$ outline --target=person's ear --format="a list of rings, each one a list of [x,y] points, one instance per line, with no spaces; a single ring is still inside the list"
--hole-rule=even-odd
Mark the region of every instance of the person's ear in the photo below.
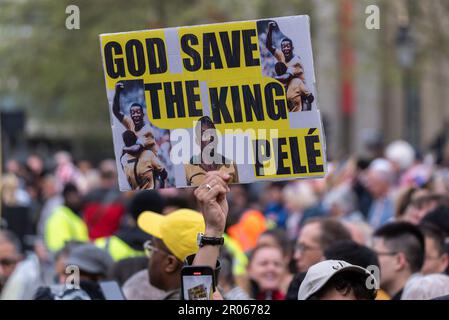
[[[441,257],[440,259],[441,263],[440,265],[441,267],[439,271],[442,273],[444,273],[448,267],[449,265],[449,257],[448,253],[444,253]]]
[[[346,287],[341,291],[339,291],[344,297],[345,295],[345,297],[350,295],[352,291],[352,289],[350,285],[349,285]]]
[[[178,271],[179,268],[180,270],[181,265],[182,265],[176,257],[172,255],[168,255],[165,260],[165,269],[166,273],[173,273]]]
[[[406,257],[404,253],[403,252],[399,252],[395,257],[395,263],[394,270],[397,271],[403,270],[406,266],[408,262]]]

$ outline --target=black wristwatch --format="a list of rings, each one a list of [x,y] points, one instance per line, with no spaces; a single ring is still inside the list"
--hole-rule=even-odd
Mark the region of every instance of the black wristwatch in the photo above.
[[[197,238],[197,243],[199,247],[202,247],[206,245],[219,246],[224,244],[224,238],[222,237],[208,237],[206,236],[202,233],[198,233]]]

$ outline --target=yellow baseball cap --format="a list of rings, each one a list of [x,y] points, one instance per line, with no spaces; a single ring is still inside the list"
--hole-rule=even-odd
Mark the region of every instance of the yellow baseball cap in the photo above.
[[[204,233],[205,229],[204,219],[201,213],[188,209],[179,209],[165,216],[151,211],[145,211],[140,214],[137,221],[140,228],[147,233],[162,240],[167,247],[179,260],[184,261],[186,257],[197,252],[198,251],[197,238],[198,233]]]

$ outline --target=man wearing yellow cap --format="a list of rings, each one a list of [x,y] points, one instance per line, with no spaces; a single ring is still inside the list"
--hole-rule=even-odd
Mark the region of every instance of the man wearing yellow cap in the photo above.
[[[229,174],[223,174],[216,171],[207,173],[203,184],[195,190],[195,195],[200,204],[202,213],[187,209],[179,209],[165,216],[152,212],[143,212],[138,219],[138,224],[141,229],[153,236],[153,241],[145,243],[146,254],[150,257],[148,267],[151,285],[163,290],[167,293],[164,299],[175,300],[180,299],[181,277],[181,269],[185,260],[194,265],[207,265],[217,270],[219,267],[218,258],[220,246],[223,242],[223,236],[228,208],[226,194],[229,190],[227,182],[231,178]]]
[[[153,236],[153,241],[145,243],[145,250],[149,258],[148,269],[150,276],[151,285],[167,292],[164,300],[180,300],[181,276],[181,270],[183,265],[183,261],[190,255],[195,254],[198,250],[196,239],[198,233],[205,232],[204,219],[200,213],[189,209],[179,209],[166,216],[161,215],[157,213],[147,211],[142,213],[139,217],[138,222],[139,227]]]

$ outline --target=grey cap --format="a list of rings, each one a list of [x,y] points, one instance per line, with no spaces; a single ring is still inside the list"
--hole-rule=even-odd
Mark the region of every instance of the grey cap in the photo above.
[[[83,244],[76,247],[70,252],[67,264],[72,265],[78,266],[80,270],[88,273],[106,275],[109,269],[114,262],[110,255],[104,250],[99,248],[92,244]]]
[[[353,265],[341,260],[325,260],[314,265],[310,267],[299,289],[298,296],[298,300],[306,300],[325,286],[325,285],[332,277],[338,273],[345,271],[351,271],[363,275],[367,277],[371,277],[375,283],[377,288],[377,282],[374,276],[367,270],[359,266]]]

